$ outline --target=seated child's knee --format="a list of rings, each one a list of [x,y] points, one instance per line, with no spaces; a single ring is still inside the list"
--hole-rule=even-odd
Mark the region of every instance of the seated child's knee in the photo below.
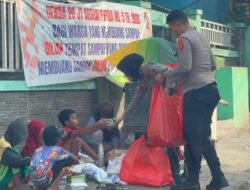
[[[78,144],[82,143],[83,140],[79,137],[76,137],[75,140],[76,143]]]

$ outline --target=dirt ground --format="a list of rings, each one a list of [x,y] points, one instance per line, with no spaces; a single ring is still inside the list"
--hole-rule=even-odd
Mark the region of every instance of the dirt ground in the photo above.
[[[233,183],[243,181],[248,181],[250,184],[250,127],[246,126],[242,128],[237,129],[232,127],[226,126],[221,126],[224,124],[220,122],[218,124],[218,140],[216,146],[217,152],[221,162],[222,167],[229,181]],[[209,181],[210,177],[210,174],[205,162],[204,161],[202,170],[201,179],[203,187],[205,183]]]

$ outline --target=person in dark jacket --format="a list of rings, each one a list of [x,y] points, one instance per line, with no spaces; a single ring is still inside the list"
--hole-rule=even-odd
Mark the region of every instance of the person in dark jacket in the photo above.
[[[160,73],[165,71],[171,69],[171,68],[161,64],[155,63],[151,63],[143,64],[145,58],[135,52],[126,56],[122,59],[118,65],[118,69],[124,73],[128,79],[132,82],[137,83],[137,90],[131,101],[121,116],[117,118],[116,124],[118,125],[123,119],[130,116],[143,98],[145,96],[151,96],[152,89],[155,82],[155,76]],[[170,159],[172,173],[175,181],[179,181],[182,179],[179,173],[179,163],[178,154],[180,150],[177,146],[177,148],[170,148],[166,150]],[[166,81],[166,87],[172,87],[172,84],[175,83],[178,78],[172,80]],[[136,137],[138,137],[142,134],[136,134]]]
[[[119,136],[119,130],[117,127],[113,126],[114,124],[112,123],[110,126],[110,130],[107,126],[107,128],[100,129],[94,132],[88,134],[84,134],[82,137],[89,146],[91,146],[97,153],[98,149],[98,145],[100,142],[104,143],[104,151],[107,152],[113,149],[114,149],[118,148]],[[94,124],[102,118],[109,119],[113,122],[114,115],[114,108],[111,102],[104,102],[99,104],[94,114],[89,120],[87,126],[88,127],[92,126]]]
[[[24,182],[26,178],[29,174],[29,170],[30,158],[28,157],[23,157],[20,152],[18,148],[18,146],[26,140],[28,135],[27,125],[25,121],[21,119],[17,119],[9,125],[4,135],[1,139],[1,144],[0,149],[1,147],[0,164],[0,189],[11,188],[15,188],[20,190],[24,190],[24,186],[22,182]]]
[[[127,117],[132,114],[135,109],[144,96],[151,95],[152,89],[153,86],[156,81],[155,80],[155,76],[158,74],[171,69],[165,65],[164,65],[157,63],[151,63],[143,64],[144,62],[144,57],[136,53],[132,53],[124,57],[120,62],[117,67],[119,70],[123,72],[130,81],[138,84],[136,93],[129,104],[126,108],[124,112],[121,116],[117,118],[117,123],[120,123],[123,119],[124,121],[124,117]],[[178,79],[177,77],[176,79],[167,81],[169,85],[170,84]]]

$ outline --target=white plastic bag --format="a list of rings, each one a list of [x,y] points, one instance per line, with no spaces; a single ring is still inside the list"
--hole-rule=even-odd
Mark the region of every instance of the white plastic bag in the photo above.
[[[103,183],[104,181],[107,177],[107,173],[102,169],[98,167],[94,164],[90,163],[84,163],[86,164],[81,164],[73,166],[71,170],[74,173],[81,173],[85,174],[85,176],[91,179],[93,179],[100,183]]]
[[[80,158],[83,164],[84,163],[95,163],[96,161],[94,159],[87,155],[80,152],[79,151],[78,155]]]
[[[124,157],[124,154],[120,156],[115,158],[116,159],[110,160],[109,159],[109,164],[106,172],[107,172],[108,175],[119,175],[121,167],[122,161]]]

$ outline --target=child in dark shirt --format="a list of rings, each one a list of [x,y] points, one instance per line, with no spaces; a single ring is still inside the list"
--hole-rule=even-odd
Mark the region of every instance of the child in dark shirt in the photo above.
[[[95,132],[83,135],[82,137],[96,152],[98,149],[98,145],[101,141],[104,145],[104,148],[105,152],[118,148],[119,136],[120,133],[118,128],[116,126],[115,128],[114,119],[114,108],[111,102],[104,102],[100,104],[99,104],[94,115],[90,118],[88,122],[87,127],[89,127],[97,122],[101,118],[109,119],[112,122],[107,125],[110,125],[110,129],[108,128],[103,128],[96,131]]]

